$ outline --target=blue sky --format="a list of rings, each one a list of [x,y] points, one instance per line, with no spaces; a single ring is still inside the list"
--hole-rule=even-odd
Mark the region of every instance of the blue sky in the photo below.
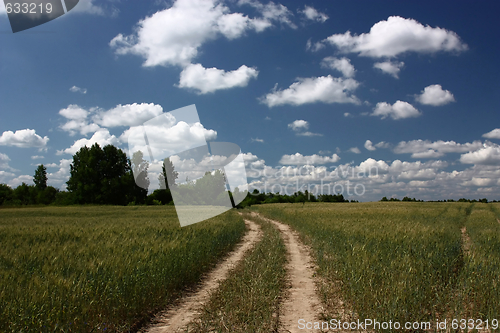
[[[75,9],[60,18],[29,30],[13,34],[2,4],[0,12],[0,181],[14,187],[22,182],[31,183],[37,163],[48,167],[49,184],[64,190],[73,153],[83,145],[112,143],[126,150],[124,131],[161,113],[195,104],[207,139],[237,143],[244,154],[251,187],[276,192],[288,184],[317,191],[319,184],[348,196],[359,201],[379,200],[383,196],[410,196],[422,199],[479,198],[500,199],[500,93],[498,54],[500,50],[499,2],[484,2],[390,1],[293,1],[273,2],[248,0],[230,1],[199,0],[155,1],[81,0]],[[152,164],[149,176],[154,189],[159,167]]]

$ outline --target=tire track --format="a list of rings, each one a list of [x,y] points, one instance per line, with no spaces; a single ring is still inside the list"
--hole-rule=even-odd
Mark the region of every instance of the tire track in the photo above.
[[[154,324],[147,329],[139,332],[150,333],[172,333],[179,332],[183,329],[198,315],[201,308],[209,299],[212,292],[218,288],[220,282],[226,279],[229,273],[252,247],[262,238],[262,232],[260,226],[253,222],[245,219],[244,221],[248,229],[247,233],[234,251],[210,272],[198,290],[192,294],[187,296],[178,304],[159,315]]]
[[[321,302],[317,294],[314,279],[314,265],[308,249],[299,239],[298,234],[291,229],[288,225],[263,217],[255,212],[251,214],[257,216],[273,224],[282,234],[287,250],[289,257],[289,262],[287,266],[290,279],[290,286],[287,297],[283,304],[282,311],[280,318],[285,332],[295,333],[298,332],[317,332],[318,330],[299,329],[298,320],[303,319],[307,322],[316,322],[320,321],[319,316],[321,312]]]

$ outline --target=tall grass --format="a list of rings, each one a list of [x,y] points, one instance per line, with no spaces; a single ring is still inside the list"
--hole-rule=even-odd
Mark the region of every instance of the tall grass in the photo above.
[[[376,319],[380,321],[396,321],[400,322],[429,321],[442,317],[452,309],[458,281],[464,262],[461,244],[460,226],[464,224],[467,217],[468,203],[391,203],[326,204],[324,203],[300,205],[291,204],[258,206],[258,210],[267,216],[289,224],[300,233],[305,243],[311,246],[319,268],[318,274],[328,283],[340,284],[341,297],[360,319]],[[331,293],[335,288],[324,288],[324,299],[339,297]],[[336,314],[327,311],[324,319],[335,318]]]
[[[231,250],[244,233],[245,227],[241,217],[232,211],[204,222],[180,229],[173,207],[90,207],[60,207],[9,209],[0,209],[0,332],[125,332],[135,329],[153,313],[164,307],[185,287],[198,281],[203,273],[212,267],[222,255]]]
[[[483,319],[500,319],[500,224],[497,220],[500,216],[500,206],[497,204],[476,204],[469,217],[466,222],[466,226],[472,242],[471,255],[466,258],[466,264],[462,273],[460,299],[460,303],[464,306],[460,317],[464,318]]]

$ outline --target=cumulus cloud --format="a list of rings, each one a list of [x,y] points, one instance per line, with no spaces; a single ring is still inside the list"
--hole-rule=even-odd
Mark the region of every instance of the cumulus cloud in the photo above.
[[[44,156],[34,155],[35,156],[31,156],[31,159],[35,160],[38,159],[44,159]]]
[[[184,67],[189,65],[198,54],[200,48],[205,42],[213,40],[222,35],[229,39],[240,38],[246,31],[253,30],[259,32],[271,27],[275,21],[282,22],[293,25],[289,18],[292,14],[285,6],[271,2],[266,5],[261,4],[256,1],[240,1],[239,5],[248,4],[257,9],[262,16],[255,18],[250,18],[240,13],[231,13],[228,7],[216,0],[176,0],[171,7],[157,12],[150,16],[138,22],[134,34],[127,36],[120,34],[111,40],[110,45],[118,55],[131,54],[140,56],[145,59],[143,66],[148,67],[157,66],[178,65]]]
[[[172,118],[170,123],[155,120],[150,123],[145,123],[145,129],[132,127],[126,130],[120,137],[121,142],[128,142],[130,151],[134,152],[138,150],[145,152],[150,151],[154,159],[161,159],[186,150],[202,146],[208,141],[212,141],[216,139],[217,135],[217,131],[206,129],[200,122],[188,123],[184,121],[178,121],[169,114]],[[144,130],[147,134],[147,137],[150,144],[149,147],[145,147]]]
[[[33,183],[33,176],[29,175],[21,175],[17,177],[10,180],[7,184],[12,188],[14,188],[22,184],[22,183],[26,183],[28,185],[32,185]]]
[[[321,66],[337,70],[342,73],[344,77],[349,78],[354,77],[355,71],[355,70],[354,66],[350,63],[350,59],[344,57],[339,59],[340,58],[331,57],[327,57],[322,60]]]
[[[491,139],[500,139],[500,127],[482,135],[483,137]]]
[[[456,33],[439,27],[434,28],[427,25],[425,26],[413,19],[408,19],[397,16],[391,16],[387,20],[381,21],[373,25],[369,33],[364,33],[360,35],[352,35],[349,30],[343,34],[335,34],[328,37],[325,41],[337,47],[341,52],[348,53],[358,53],[358,55],[378,58],[383,57],[393,57],[406,52],[433,53],[441,51],[452,52],[459,52],[467,49],[467,45],[462,42]]]
[[[327,15],[319,11],[312,7],[305,5],[304,9],[302,10],[298,10],[298,12],[303,14],[304,15],[306,19],[323,23],[324,22],[329,18]]]
[[[70,164],[72,163],[72,159],[60,159],[59,164],[53,163],[49,165],[45,165],[48,167],[57,168],[57,171],[52,172],[48,172],[47,174],[48,182],[47,180],[48,185],[63,189],[63,191],[66,187],[66,183],[69,179],[70,175]]]
[[[420,116],[421,114],[417,109],[407,102],[402,101],[398,100],[392,106],[388,103],[384,102],[378,102],[372,114],[370,115],[374,116],[379,116],[383,119],[389,116],[395,120]]]
[[[261,98],[261,102],[271,107],[288,104],[297,105],[320,102],[327,103],[347,103],[360,104],[359,98],[351,94],[360,85],[356,80],[349,78],[345,79],[341,78],[335,78],[330,75],[326,76],[307,78],[298,78],[289,88],[282,90],[273,89],[273,91]]]
[[[387,61],[383,62],[378,62],[373,65],[373,67],[379,69],[383,72],[392,76],[397,79],[399,78],[399,73],[401,69],[404,65],[404,62],[398,62]]]
[[[368,140],[367,139],[364,145],[364,146],[367,150],[372,151],[376,150],[376,147],[374,147],[372,141]]]
[[[323,136],[323,134],[310,132],[306,130],[309,128],[309,124],[307,121],[303,120],[295,120],[295,121],[289,124],[288,123],[288,128],[292,129],[296,134],[298,136]]]
[[[92,120],[99,125],[107,127],[130,126],[136,126],[141,124],[148,120],[160,115],[163,111],[163,109],[160,105],[152,103],[132,103],[134,104],[118,105],[110,110],[104,111],[101,110],[92,116]]]
[[[49,140],[47,136],[43,137],[39,136],[34,129],[24,129],[22,130],[16,130],[16,132],[8,131],[3,132],[0,138],[0,145],[11,146],[26,148],[34,147],[39,148],[45,148]]]
[[[218,90],[227,89],[235,87],[246,87],[251,78],[257,78],[259,72],[254,68],[250,68],[244,65],[233,71],[226,71],[215,68],[205,68],[200,64],[190,64],[181,73],[178,87],[195,89],[200,94],[212,93]]]
[[[11,161],[11,159],[6,154],[0,153],[0,169],[5,170],[16,171],[18,171],[13,168],[9,166],[9,161]]]
[[[422,104],[428,105],[439,106],[447,104],[455,101],[453,94],[450,91],[442,89],[441,85],[435,84],[436,85],[431,85],[424,88],[420,95],[415,96],[416,101]]]
[[[93,135],[90,139],[84,138],[78,140],[74,142],[72,146],[63,150],[58,150],[56,155],[60,155],[65,153],[73,155],[81,148],[85,146],[90,147],[96,143],[102,147],[108,145],[114,145],[116,146],[120,144],[119,139],[115,136],[110,134],[107,129],[101,129],[96,132]]]
[[[85,135],[99,130],[102,126],[106,127],[135,126],[140,125],[146,121],[159,115],[163,112],[163,108],[159,105],[152,103],[135,103],[123,105],[120,104],[113,108],[108,110],[97,108],[92,108],[88,111],[77,105],[70,105],[66,108],[60,110],[59,114],[69,120],[60,126],[61,129],[68,132],[72,136],[78,133]]]
[[[87,93],[87,89],[85,88],[81,88],[76,86],[72,86],[69,90],[72,92],[78,92],[82,94],[86,94]]]
[[[315,154],[309,156],[305,156],[299,153],[291,155],[283,155],[279,162],[280,164],[287,165],[314,165],[321,164],[334,163],[340,160],[340,158],[337,154],[333,154],[331,157],[327,156],[322,156]]]
[[[484,144],[482,148],[478,150],[462,154],[460,158],[460,162],[464,164],[487,165],[496,165],[496,166],[500,165],[500,145],[495,145],[491,144]]]
[[[349,151],[356,154],[360,154],[361,152],[359,148],[357,147],[353,147],[349,149]]]
[[[307,121],[303,120],[295,120],[295,121],[289,124],[288,123],[288,127],[295,131],[306,130],[309,128],[309,124]]]
[[[433,158],[440,157],[447,153],[462,153],[480,149],[484,145],[479,141],[475,141],[471,143],[467,143],[461,144],[454,141],[445,141],[439,140],[433,142],[429,140],[422,140],[405,141],[401,141],[394,149],[394,153],[401,154],[410,153],[412,158]]]

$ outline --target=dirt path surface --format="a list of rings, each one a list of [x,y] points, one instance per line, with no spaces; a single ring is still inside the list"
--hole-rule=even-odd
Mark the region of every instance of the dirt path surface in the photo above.
[[[215,269],[210,272],[199,289],[194,293],[186,297],[177,305],[163,313],[155,320],[156,324],[140,332],[155,333],[170,333],[181,332],[183,328],[197,316],[202,305],[208,301],[211,293],[219,286],[219,282],[226,279],[230,271],[243,257],[245,253],[249,250],[259,241],[262,236],[262,232],[259,225],[249,220],[244,220],[249,230],[235,250],[225,259],[217,265]]]
[[[314,270],[314,265],[307,247],[301,243],[297,234],[288,225],[272,220],[263,217],[259,215],[262,218],[274,224],[283,236],[289,257],[289,262],[287,266],[291,284],[287,297],[283,304],[282,312],[280,316],[285,332],[295,333],[298,332],[319,332],[316,330],[299,329],[298,320],[303,319],[307,322],[318,322],[321,309],[321,303],[316,291],[316,286],[313,278]]]
[[[467,230],[465,226],[461,228],[462,238],[463,250],[464,254],[469,256],[470,255],[472,242],[467,232]]]

